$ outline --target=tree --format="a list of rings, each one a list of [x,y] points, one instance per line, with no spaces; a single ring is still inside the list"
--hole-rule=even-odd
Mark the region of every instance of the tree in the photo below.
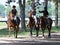
[[[58,27],[58,4],[60,1],[60,0],[50,0],[48,1],[53,1],[55,4],[55,18],[56,22],[55,20],[55,26]]]
[[[0,5],[0,12],[2,12],[6,9],[5,8],[1,3]]]
[[[0,5],[0,16],[4,16],[5,14],[5,8],[1,3]]]
[[[47,11],[48,0],[45,0],[45,5]]]
[[[58,0],[56,0],[55,7],[55,12],[56,16],[55,19],[56,21],[55,26],[58,27]]]
[[[9,6],[7,6],[6,11],[7,17],[12,8]]]
[[[23,0],[19,0],[20,11],[21,19],[21,30],[25,30],[26,29],[25,24],[25,0],[21,1]]]

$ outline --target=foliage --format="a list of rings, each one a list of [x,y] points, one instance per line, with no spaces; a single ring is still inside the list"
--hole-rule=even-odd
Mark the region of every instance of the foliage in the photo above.
[[[6,12],[7,17],[12,8],[9,6],[7,6],[6,11]]]
[[[31,5],[32,1],[31,0],[27,0],[27,3],[25,4]]]
[[[15,0],[7,0],[6,4],[7,3],[10,4],[10,2],[15,2]]]
[[[0,12],[2,12],[6,9],[5,8],[1,3],[0,5]]]
[[[19,6],[16,7],[18,14],[19,17],[20,15],[20,10]]]
[[[5,14],[4,11],[5,13],[5,8],[1,3],[0,5],[0,16],[5,15]]]
[[[21,30],[25,30],[26,29],[25,26],[25,0],[21,1],[23,0],[19,0],[19,5],[20,9],[21,21]]]

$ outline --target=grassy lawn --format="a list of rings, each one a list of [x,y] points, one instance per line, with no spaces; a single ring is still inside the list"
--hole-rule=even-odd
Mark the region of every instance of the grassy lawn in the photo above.
[[[2,29],[0,29],[0,37],[4,37],[8,36],[8,29],[6,28]],[[30,35],[30,31],[29,30],[31,29],[27,28],[26,30],[28,30],[26,32],[24,31],[19,30],[18,35],[25,36],[29,36]],[[52,26],[51,33],[60,32],[60,27],[57,28],[53,27]],[[13,36],[14,32],[13,33],[13,29],[11,29],[11,36]],[[36,31],[34,29],[33,32],[34,36],[36,33]],[[43,31],[39,30],[39,35],[43,33],[41,32]],[[45,33],[48,33],[47,29],[46,31],[45,29]]]
[[[0,29],[0,37],[4,37],[8,36],[8,29],[6,28],[2,28],[4,29]],[[30,34],[30,29],[28,28],[27,27],[26,32],[24,31],[19,30],[18,35],[25,36],[29,36]],[[51,32],[51,33],[60,32],[60,27],[56,28],[57,27],[52,27]],[[0,28],[7,25],[6,22],[0,22]],[[11,29],[11,36],[15,35],[14,34],[13,29]],[[39,35],[43,34],[42,33],[41,29],[40,31],[39,29]],[[36,35],[36,31],[34,30],[33,29],[33,34]],[[48,30],[46,28],[45,33],[48,33]]]
[[[6,26],[7,25],[6,22],[0,22],[0,26]]]

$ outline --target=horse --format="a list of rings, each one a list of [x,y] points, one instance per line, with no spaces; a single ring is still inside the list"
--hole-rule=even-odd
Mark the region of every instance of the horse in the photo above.
[[[43,16],[41,16],[40,19],[40,26],[42,30],[43,36],[44,38],[44,32],[47,27],[48,31],[48,36],[50,39],[51,35],[51,31],[52,25],[53,22],[51,18],[47,18],[47,19]],[[50,21],[49,22],[49,23],[46,22]]]
[[[12,13],[12,12],[10,12],[8,18],[7,24],[9,32],[9,36],[10,38],[10,34],[11,26],[14,30],[14,37],[17,38],[17,34],[19,30],[20,20],[18,16],[17,19],[17,24],[15,19],[14,21],[14,17]]]
[[[30,35],[32,36],[32,29],[35,28],[36,31],[36,37],[38,37],[38,32],[39,32],[39,24],[37,23],[37,25],[35,25],[35,21],[34,18],[32,17],[32,13],[30,12],[28,13],[28,16],[29,16],[29,22],[28,25],[30,29]],[[38,17],[37,20],[38,20]],[[38,21],[37,22],[38,22]]]

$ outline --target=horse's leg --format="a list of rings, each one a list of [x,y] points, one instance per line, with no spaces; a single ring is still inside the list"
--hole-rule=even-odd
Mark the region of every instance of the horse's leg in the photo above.
[[[48,29],[49,35],[48,33],[48,38],[51,38],[51,31],[52,30]]]
[[[38,37],[39,27],[35,27],[36,29],[36,37]],[[38,24],[38,26],[39,26],[39,25]]]
[[[46,29],[42,28],[42,29],[43,39],[44,37],[44,30]]]
[[[14,37],[17,38],[17,29],[18,28],[14,27]]]
[[[38,37],[38,34],[39,30],[36,30],[36,37]]]
[[[16,37],[16,27],[14,25],[13,29],[14,27],[14,37]]]
[[[48,37],[51,38],[51,32],[52,24],[53,22],[51,18],[50,20],[51,22],[49,28],[49,33]]]
[[[49,30],[49,34],[48,37],[51,38],[51,30],[49,28],[48,32]]]
[[[19,30],[19,26],[16,26],[16,37],[17,39],[17,34]]]
[[[32,27],[30,30],[30,36],[32,36]]]
[[[15,38],[17,38],[17,28],[16,30],[16,34]]]
[[[15,36],[15,27],[14,29],[14,38]]]
[[[8,27],[9,33],[9,38],[10,36],[10,27]]]
[[[49,38],[51,38],[51,26],[46,27],[48,28],[48,34],[49,32],[48,37]]]

